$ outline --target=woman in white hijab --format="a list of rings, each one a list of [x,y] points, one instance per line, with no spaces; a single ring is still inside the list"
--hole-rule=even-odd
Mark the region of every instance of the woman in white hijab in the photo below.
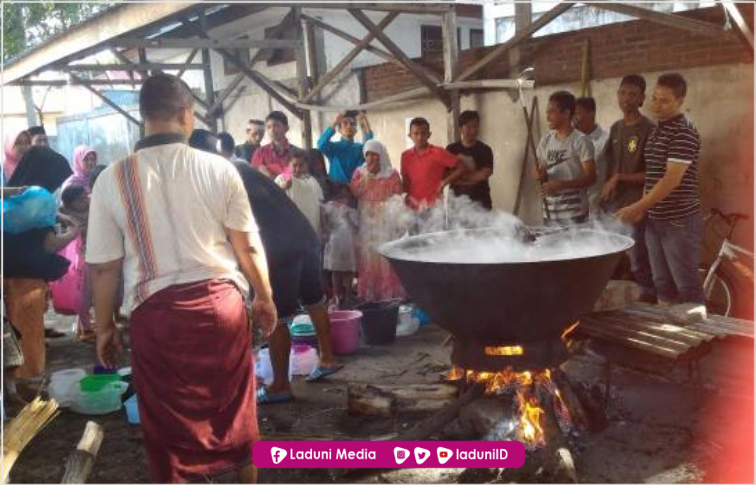
[[[356,170],[351,181],[350,187],[358,202],[359,221],[358,248],[358,297],[365,301],[381,301],[404,297],[404,292],[398,279],[385,259],[376,251],[379,246],[400,236],[400,229],[396,222],[398,218],[391,215],[404,209],[404,204],[401,196],[403,188],[399,173],[393,167],[385,147],[382,143],[376,140],[370,140],[365,143],[364,150],[365,163]]]

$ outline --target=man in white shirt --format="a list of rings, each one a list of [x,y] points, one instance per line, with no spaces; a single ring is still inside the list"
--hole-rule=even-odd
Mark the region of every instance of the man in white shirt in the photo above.
[[[599,216],[601,195],[601,190],[603,185],[606,180],[607,168],[604,153],[605,147],[610,133],[603,130],[595,121],[596,115],[596,104],[594,98],[590,97],[581,97],[576,100],[574,123],[576,129],[585,135],[593,143],[594,149],[594,157],[596,168],[596,182],[588,188],[589,216],[592,219]]]
[[[146,80],[140,92],[140,112],[145,124],[145,136],[136,146],[135,153],[105,170],[94,187],[89,218],[87,261],[92,267],[98,358],[103,365],[115,366],[123,348],[113,317],[119,276],[123,271],[126,309],[130,314],[130,339],[133,374],[151,480],[155,483],[193,481],[232,469],[239,470],[242,483],[256,480],[251,448],[258,438],[251,350],[251,337],[244,300],[250,286],[255,296],[250,307],[254,325],[260,325],[264,336],[273,330],[276,320],[265,255],[242,181],[234,167],[218,157],[191,148],[185,144],[194,127],[193,98],[186,84],[175,76],[159,74]]]

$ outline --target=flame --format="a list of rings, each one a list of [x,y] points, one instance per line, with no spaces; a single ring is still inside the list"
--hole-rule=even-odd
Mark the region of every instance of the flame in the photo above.
[[[524,351],[523,347],[518,345],[519,346],[486,346],[484,349],[485,355],[492,356],[506,356],[523,355]]]
[[[448,371],[444,377],[445,381],[456,381],[460,380],[465,377],[465,373],[464,369],[456,366],[452,366],[452,368]]]
[[[485,393],[489,395],[502,394],[510,392],[515,395],[516,411],[515,423],[517,439],[521,441],[529,448],[542,447],[546,441],[543,425],[543,418],[545,411],[538,399],[539,390],[544,390],[553,396],[554,411],[559,425],[563,430],[567,430],[571,425],[572,421],[562,399],[561,393],[552,379],[552,374],[550,370],[517,372],[510,368],[497,372],[464,371],[455,367],[450,372],[464,372],[467,382],[485,385]]]
[[[570,334],[578,327],[580,322],[576,320],[576,322],[569,326],[561,335],[561,341],[565,341],[569,334]]]

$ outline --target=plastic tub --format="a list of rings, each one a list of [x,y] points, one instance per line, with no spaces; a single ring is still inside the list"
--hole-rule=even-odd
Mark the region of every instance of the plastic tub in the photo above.
[[[398,314],[400,305],[398,301],[381,301],[361,304],[356,308],[363,313],[362,322],[362,329],[364,342],[369,345],[385,345],[393,343],[395,339],[398,320]]]
[[[128,384],[116,381],[105,384],[102,388],[96,391],[88,391],[80,390],[75,402],[71,408],[75,412],[88,415],[101,415],[111,413],[118,410],[122,407],[121,396],[128,388]]]
[[[121,381],[121,376],[117,374],[93,374],[85,377],[79,381],[80,392],[96,392],[102,390],[107,385],[112,383]]]
[[[318,349],[318,342],[315,331],[310,318],[308,315],[300,315],[294,318],[293,323],[290,329],[291,339],[293,344],[307,345]]]
[[[292,375],[309,376],[312,372],[317,364],[318,360],[317,352],[311,346],[305,345],[292,345],[290,356],[290,367]]]
[[[361,311],[351,310],[349,311],[329,311],[330,327],[330,338],[334,354],[339,355],[349,355],[355,353],[358,349],[360,333],[360,324],[362,317]]]
[[[68,369],[53,373],[47,390],[49,397],[56,400],[61,407],[68,407],[74,404],[77,396],[78,382],[86,376],[86,372],[82,369]]]
[[[139,413],[137,396],[138,395],[134,394],[122,404],[126,411],[127,419],[128,423],[137,425],[140,424],[140,417]]]
[[[273,382],[273,378],[274,376],[268,347],[258,351],[255,361],[255,375],[259,378],[263,380],[265,384],[269,384]],[[292,378],[292,367],[290,364],[289,369],[289,382]]]

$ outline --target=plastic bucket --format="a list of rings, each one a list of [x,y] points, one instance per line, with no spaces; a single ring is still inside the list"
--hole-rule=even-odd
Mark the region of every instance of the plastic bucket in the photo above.
[[[415,316],[413,307],[409,305],[402,305],[399,309],[398,323],[396,333],[398,337],[408,336],[414,334],[418,329],[420,325],[419,319]]]
[[[316,348],[318,348],[318,342],[315,331],[310,319],[308,315],[300,315],[294,318],[293,323],[290,329],[291,340],[293,344],[306,345]]]
[[[124,402],[124,407],[126,411],[127,421],[131,424],[140,424],[140,418],[138,406],[138,402],[136,394],[134,394]]]
[[[78,382],[86,376],[86,372],[82,369],[68,369],[53,373],[47,390],[49,397],[56,400],[61,407],[68,407],[74,404],[77,396]]]
[[[329,311],[330,327],[330,338],[334,354],[339,355],[349,355],[354,353],[358,350],[360,331],[360,322],[363,314],[359,311],[350,310],[352,311]]]
[[[362,322],[363,339],[366,344],[371,345],[385,345],[390,344],[395,340],[400,306],[399,301],[384,301],[380,302],[371,302],[360,305],[356,308],[363,313]]]
[[[273,382],[274,375],[268,347],[258,351],[255,360],[255,375],[262,380],[265,384],[269,384]],[[289,382],[292,378],[292,367],[290,364],[289,369]]]
[[[122,382],[115,381],[106,384],[101,388],[96,391],[87,391],[81,390],[78,394],[76,401],[71,408],[74,412],[89,415],[101,415],[111,413],[118,410],[122,407],[121,395],[127,390],[128,384]]]
[[[290,356],[290,367],[292,375],[307,376],[311,374],[316,366],[318,361],[317,351],[309,345],[292,345]]]

